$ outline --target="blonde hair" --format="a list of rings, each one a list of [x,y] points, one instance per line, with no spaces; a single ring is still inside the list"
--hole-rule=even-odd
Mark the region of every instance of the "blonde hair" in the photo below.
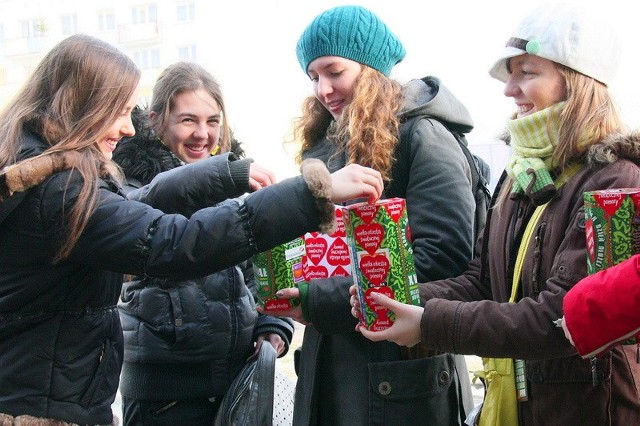
[[[74,163],[73,169],[80,173],[83,182],[75,204],[64,221],[67,236],[54,259],[54,263],[67,257],[84,230],[96,206],[98,195],[97,179],[109,175],[119,178],[118,168],[101,153],[96,143],[96,137],[105,133],[121,114],[137,87],[141,73],[133,61],[112,45],[91,36],[76,34],[65,39],[52,48],[38,65],[29,79],[0,115],[0,168],[14,164],[23,141],[23,133],[26,129],[36,134],[50,146],[38,157],[59,155],[70,151],[81,160]]]
[[[555,148],[552,157],[552,163],[557,172],[561,172],[572,163],[585,161],[590,147],[600,142],[611,134],[623,132],[625,127],[616,104],[606,86],[602,83],[594,79],[565,66],[556,63],[555,65],[565,80],[566,104],[560,115],[558,144]],[[509,180],[504,184],[496,206],[508,198],[513,182]]]
[[[378,170],[386,182],[391,181],[391,169],[395,160],[393,155],[398,142],[400,122],[397,115],[402,103],[402,88],[400,84],[367,65],[363,67],[355,82],[353,99],[343,112],[337,123],[335,132],[331,132],[340,150],[347,151],[347,163],[357,163]],[[294,120],[293,132],[294,140],[301,145],[295,160],[300,163],[304,154],[326,136],[333,117],[314,96],[309,96],[303,103],[301,116]]]
[[[232,137],[228,122],[224,99],[220,85],[210,73],[198,64],[183,61],[168,66],[159,76],[154,86],[151,104],[149,110],[156,114],[156,118],[151,124],[156,134],[162,139],[162,135],[168,123],[168,118],[177,96],[185,92],[196,91],[202,89],[208,93],[216,102],[221,109],[222,121],[222,130],[219,144],[221,153],[230,151]]]

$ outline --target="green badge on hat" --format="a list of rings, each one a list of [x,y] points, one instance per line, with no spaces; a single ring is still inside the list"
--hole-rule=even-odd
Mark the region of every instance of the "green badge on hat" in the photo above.
[[[536,55],[540,52],[541,48],[541,43],[537,40],[529,40],[526,45],[526,49],[525,49],[527,53],[532,55]]]

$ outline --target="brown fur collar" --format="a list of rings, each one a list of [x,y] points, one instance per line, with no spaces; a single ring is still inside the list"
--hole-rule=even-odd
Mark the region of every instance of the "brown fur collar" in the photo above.
[[[640,132],[635,131],[627,134],[619,134],[611,135],[602,142],[591,147],[589,150],[587,158],[590,165],[603,164],[609,164],[621,159],[627,159],[640,165]]]
[[[5,414],[0,413],[0,426],[78,426],[78,424],[44,418],[39,418],[27,415],[20,415],[15,417]],[[119,422],[118,418],[115,415],[110,426],[118,426]]]
[[[48,177],[55,173],[63,170],[72,168],[81,161],[81,156],[74,151],[67,151],[65,152],[59,152],[48,155],[34,157],[4,168],[0,174],[0,203],[17,192],[22,192],[41,183]]]

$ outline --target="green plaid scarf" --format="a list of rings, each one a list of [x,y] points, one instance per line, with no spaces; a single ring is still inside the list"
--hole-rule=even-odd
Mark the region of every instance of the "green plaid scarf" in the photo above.
[[[515,199],[524,195],[529,197],[535,205],[541,205],[549,201],[555,195],[556,190],[551,172],[552,168],[552,155],[558,142],[560,113],[566,102],[561,102],[548,108],[522,118],[510,120],[506,125],[511,135],[511,145],[513,152],[511,157],[507,164],[506,171],[513,180],[511,198]]]

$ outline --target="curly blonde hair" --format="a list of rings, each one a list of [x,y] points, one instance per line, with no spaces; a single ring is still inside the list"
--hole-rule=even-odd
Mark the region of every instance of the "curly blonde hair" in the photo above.
[[[305,99],[302,106],[302,115],[293,121],[293,140],[300,145],[296,158],[298,165],[302,160],[304,153],[326,137],[338,145],[338,152],[347,151],[347,163],[357,163],[379,171],[386,183],[391,180],[391,169],[395,160],[393,153],[398,143],[400,122],[397,115],[403,101],[401,85],[371,67],[363,66],[360,74],[355,81],[353,100],[345,109],[333,128],[333,119],[330,113],[314,95]]]

